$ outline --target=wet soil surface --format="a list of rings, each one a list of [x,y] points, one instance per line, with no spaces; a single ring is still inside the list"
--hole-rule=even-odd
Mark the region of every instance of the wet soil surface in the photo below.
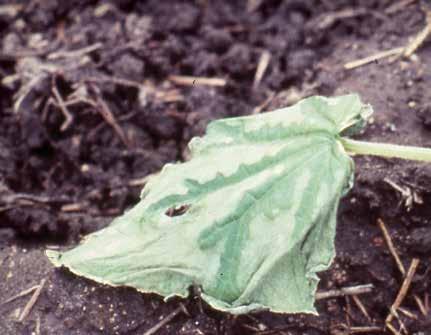
[[[43,1],[0,1],[0,334],[143,334],[169,315],[174,316],[158,330],[158,334],[309,334],[390,333],[383,325],[403,281],[403,277],[388,248],[377,222],[380,217],[385,223],[405,269],[418,257],[420,262],[398,317],[410,334],[431,334],[429,295],[431,291],[431,169],[429,164],[358,157],[355,187],[343,200],[340,208],[336,242],[337,256],[330,270],[321,274],[320,291],[362,284],[374,284],[374,292],[356,297],[342,297],[317,301],[318,315],[279,315],[266,312],[236,317],[212,310],[194,296],[187,300],[164,303],[160,297],[138,293],[132,289],[106,287],[52,267],[44,255],[44,249],[74,245],[84,235],[102,228],[137,201],[146,176],[157,171],[167,162],[188,159],[186,144],[192,136],[201,135],[210,120],[268,110],[291,104],[303,97],[314,94],[332,95],[355,91],[375,107],[375,114],[361,139],[431,147],[431,45],[426,41],[411,58],[383,59],[352,70],[343,69],[345,63],[385,50],[406,45],[426,24],[424,11],[419,1],[297,1],[293,0],[243,1],[69,1],[49,0]],[[43,282],[43,286],[32,309],[23,315],[32,293],[8,302],[9,298]],[[198,79],[191,85],[179,84],[177,75],[220,78],[223,85],[203,85]],[[261,79],[255,83],[255,73],[264,54],[270,54],[269,64]],[[397,331],[401,327],[396,318],[392,323]]]

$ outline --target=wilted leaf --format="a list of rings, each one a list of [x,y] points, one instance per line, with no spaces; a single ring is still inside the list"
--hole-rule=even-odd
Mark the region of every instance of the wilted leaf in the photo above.
[[[141,201],[131,210],[117,219],[107,228],[91,235],[78,247],[65,253],[49,252],[49,257],[56,266],[68,266],[73,272],[106,284],[131,286],[143,292],[155,292],[166,297],[187,295],[189,286],[194,284],[202,287],[203,299],[215,308],[237,314],[262,309],[280,312],[314,312],[314,296],[318,280],[316,272],[327,269],[334,256],[334,241],[337,207],[341,196],[351,187],[354,164],[339,141],[339,133],[353,129],[372,109],[362,104],[356,94],[334,98],[310,97],[291,107],[260,115],[219,120],[209,124],[205,137],[193,139],[190,144],[192,159],[186,163],[166,165],[158,176],[152,178],[143,191]]]

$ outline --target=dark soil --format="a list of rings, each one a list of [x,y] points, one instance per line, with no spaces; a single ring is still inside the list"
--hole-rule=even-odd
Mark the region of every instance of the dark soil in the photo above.
[[[0,303],[46,278],[46,283],[35,305],[23,322],[17,321],[30,296],[25,296],[0,306],[0,334],[142,334],[178,307],[181,301],[162,302],[161,297],[141,294],[131,289],[106,287],[52,267],[43,254],[46,247],[74,245],[84,235],[101,228],[136,202],[147,175],[159,170],[164,163],[188,158],[186,145],[192,136],[201,135],[210,119],[249,114],[267,100],[264,110],[285,106],[311,94],[334,95],[355,91],[375,107],[374,121],[360,137],[371,140],[431,147],[431,46],[426,41],[411,59],[383,60],[349,71],[342,68],[344,63],[388,49],[404,45],[425,26],[425,17],[418,0],[393,12],[387,10],[394,1],[372,0],[303,1],[289,0],[248,1],[255,8],[247,7],[247,1],[132,1],[71,1],[32,1],[0,1],[0,241]],[[371,283],[375,286],[373,293],[359,296],[370,317],[365,316],[351,298],[342,297],[317,302],[319,316],[259,314],[234,317],[211,310],[195,297],[183,302],[189,314],[180,313],[158,331],[162,334],[348,334],[358,327],[382,327],[403,280],[375,221],[380,217],[386,224],[406,269],[414,257],[420,258],[419,268],[402,306],[418,318],[399,315],[409,334],[431,334],[431,315],[423,316],[412,295],[429,304],[431,290],[431,167],[427,164],[365,157],[357,159],[356,187],[342,200],[336,241],[337,257],[331,269],[321,274],[320,290]],[[227,82],[225,87],[177,85],[168,79],[172,74],[224,78]],[[265,50],[271,54],[270,63],[257,89],[252,87],[259,58]],[[334,13],[353,8],[353,15],[335,18]],[[64,112],[66,108],[72,117],[69,123]]]

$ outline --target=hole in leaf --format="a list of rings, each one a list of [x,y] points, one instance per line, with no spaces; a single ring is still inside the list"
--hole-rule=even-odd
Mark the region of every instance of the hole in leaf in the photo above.
[[[169,208],[164,214],[170,217],[173,217],[182,215],[186,213],[190,207],[190,205],[186,204],[182,205],[180,205],[173,207]]]

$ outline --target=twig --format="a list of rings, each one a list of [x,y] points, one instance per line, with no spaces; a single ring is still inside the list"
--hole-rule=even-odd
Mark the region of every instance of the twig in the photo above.
[[[45,123],[48,117],[49,109],[50,106],[54,106],[58,108],[59,108],[59,106],[58,104],[52,96],[50,96],[47,101],[46,101],[44,106],[42,110],[41,117],[42,115],[42,121]]]
[[[406,46],[404,51],[402,56],[409,57],[423,44],[423,43],[431,33],[431,11],[427,11],[425,12],[426,16],[426,24],[425,28],[417,34],[415,38]]]
[[[27,295],[31,293],[39,287],[41,285],[36,285],[24,290],[17,294],[9,298],[5,301],[0,304],[0,306],[11,302],[17,299]]]
[[[61,58],[73,58],[80,57],[88,53],[90,53],[99,49],[103,47],[103,43],[98,42],[94,44],[81,49],[69,51],[62,51],[54,52],[48,55],[47,58],[53,60]]]
[[[248,324],[244,324],[243,326],[252,330],[254,329],[255,332],[261,332],[267,330],[268,330],[269,327],[264,323],[260,320],[252,315],[247,314],[249,315],[245,315],[256,324],[257,324],[257,328],[249,325]]]
[[[394,328],[389,322],[386,326],[394,335],[401,335],[401,333]]]
[[[362,313],[367,319],[370,323],[372,321],[370,316],[368,312],[360,299],[357,295],[353,295],[352,298],[355,303]]]
[[[264,0],[248,0],[247,3],[247,12],[250,13],[254,12],[256,10],[263,4]]]
[[[99,77],[88,77],[83,80],[83,81],[91,83],[106,82],[112,83],[128,87],[134,87],[139,89],[142,85],[138,82],[126,79],[114,77],[105,76],[101,76]]]
[[[404,308],[400,307],[399,306],[398,310],[405,315],[410,318],[415,320],[419,320],[418,319],[417,315]]]
[[[273,327],[270,329],[263,330],[257,329],[256,328],[249,325],[247,325],[247,326],[243,324],[242,326],[251,330],[254,330],[251,328],[255,328],[254,331],[256,334],[263,335],[279,335],[277,334],[283,335],[287,334],[287,331],[293,326],[290,324],[281,326],[277,326]]]
[[[249,330],[250,330],[255,333],[259,333],[260,332],[261,334],[261,330],[259,328],[252,326],[248,324],[241,324],[241,327],[245,328]]]
[[[97,108],[97,104],[92,100],[87,98],[82,97],[78,97],[76,98],[72,98],[65,101],[65,106],[69,106],[79,104],[86,104],[94,108]]]
[[[370,56],[344,64],[344,69],[353,69],[390,56],[399,56],[410,57],[424,42],[431,34],[431,11],[425,10],[426,18],[426,25],[414,38],[407,46],[394,48],[384,51],[382,51]]]
[[[24,193],[13,193],[0,198],[1,201],[9,204],[12,203],[18,202],[21,200],[23,200],[35,203],[44,204],[63,202],[67,202],[66,201],[65,199],[57,198],[56,199],[49,197],[41,195],[36,195]]]
[[[320,30],[324,30],[331,27],[335,23],[340,20],[366,15],[370,11],[365,8],[348,8],[342,10],[323,14],[315,19],[313,21],[315,25],[315,29]]]
[[[218,86],[222,87],[226,85],[227,81],[225,79],[221,78],[196,77],[192,76],[186,76],[172,75],[167,78],[172,82],[179,85],[190,86],[197,85]]]
[[[171,88],[169,89],[157,87],[150,81],[145,81],[141,88],[139,99],[141,105],[147,105],[148,101],[153,99],[168,103],[171,102],[183,101],[184,97],[181,94],[179,89],[175,88]]]
[[[351,318],[352,314],[350,301],[349,296],[345,296],[345,301],[346,305],[345,314],[346,325],[349,327],[351,327]]]
[[[37,334],[35,335],[40,335],[40,319],[39,314],[36,318],[36,326],[34,332]]]
[[[16,207],[12,206],[2,206],[4,207],[0,207],[0,213],[8,211]]]
[[[413,297],[415,300],[416,304],[417,304],[420,311],[421,311],[422,315],[427,316],[428,314],[428,309],[425,304],[425,307],[421,300],[417,295],[413,295]]]
[[[384,178],[384,182],[388,184],[401,194],[402,198],[402,200],[408,212],[409,211],[410,211],[413,206],[414,203],[418,202],[418,200],[411,188],[407,187],[407,185],[404,189],[403,187],[397,184],[388,178]]]
[[[254,108],[252,114],[258,114],[261,112],[269,105],[276,95],[276,93],[275,92],[271,92],[268,97],[267,97],[263,103],[258,106]]]
[[[372,284],[367,284],[365,285],[361,285],[332,290],[327,291],[323,292],[317,292],[315,295],[315,299],[318,300],[343,296],[350,295],[356,295],[361,294],[368,293],[372,291],[374,287]]]
[[[61,132],[67,130],[72,123],[73,121],[73,117],[67,108],[67,107],[57,88],[55,81],[55,76],[52,76],[52,91],[61,111],[64,115],[65,119],[63,123],[60,128]]]
[[[116,7],[113,5],[109,3],[103,3],[94,9],[94,16],[99,17],[97,18],[104,16],[106,13],[111,12],[116,12]]]
[[[344,69],[348,70],[363,66],[370,63],[395,55],[399,55],[403,53],[404,49],[404,47],[398,47],[396,48],[395,48],[379,52],[361,59],[349,62],[344,64]]]
[[[383,221],[379,218],[378,217],[377,222],[384,236],[386,242],[391,253],[393,257],[394,258],[399,270],[402,274],[404,276],[406,272],[404,267],[393,244],[391,237]]]
[[[149,180],[152,177],[156,175],[156,173],[154,173],[145,176],[141,178],[137,178],[129,180],[128,185],[129,186],[133,187],[138,186],[142,186],[146,184]]]
[[[86,206],[81,203],[72,203],[68,204],[62,205],[60,210],[63,212],[78,212],[82,211],[85,207]]]
[[[159,91],[155,92],[155,99],[158,99],[163,102],[168,103],[175,102],[184,101],[184,96],[180,94],[181,93],[177,90],[173,89],[166,91]]]
[[[404,278],[406,274],[406,273],[405,269],[403,265],[393,244],[392,240],[388,231],[383,221],[379,218],[378,223],[382,231],[387,244],[389,249],[397,264],[399,270],[403,276]],[[413,299],[414,298],[419,309],[423,315],[427,315],[426,309],[425,309],[423,304],[419,297],[417,295],[413,295]]]
[[[183,313],[187,314],[186,311],[185,306],[181,303],[180,306],[168,315],[155,325],[146,331],[143,335],[152,335],[154,334],[160,329],[168,323],[178,315],[178,314]]]
[[[41,321],[39,316],[37,316],[36,321],[35,331],[35,335],[40,335]]]
[[[395,314],[395,315],[398,319],[400,330],[404,332],[404,334],[409,335],[409,333],[404,323],[401,319],[398,314]]]
[[[0,60],[14,60],[20,58],[33,57],[42,56],[46,54],[48,50],[20,50],[22,51],[18,51],[6,53],[0,53]]]
[[[389,6],[389,7],[385,9],[385,13],[388,14],[392,14],[398,11],[403,9],[405,7],[417,1],[418,0],[401,0]]]
[[[24,308],[18,320],[20,322],[22,322],[28,315],[35,304],[40,295],[41,292],[45,284],[46,280],[47,279],[42,279],[41,283],[40,284],[36,290],[34,292],[32,296]]]
[[[392,320],[405,297],[410,286],[414,275],[419,264],[419,259],[414,258],[412,261],[408,271],[406,275],[402,285],[395,300],[390,309],[390,312],[386,319],[386,324],[389,324]]]
[[[367,326],[365,327],[351,327],[347,328],[348,334],[369,333],[367,332],[380,332],[384,330],[380,327],[372,326]]]
[[[268,66],[270,62],[271,56],[270,52],[266,50],[264,50],[261,55],[257,66],[253,84],[253,89],[256,89],[259,85]]]
[[[34,76],[28,83],[27,83],[22,86],[19,90],[17,94],[17,98],[13,106],[13,109],[15,113],[19,113],[21,110],[22,105],[25,100],[34,89],[39,85],[47,78],[45,73]]]
[[[382,180],[392,187],[401,194],[404,198],[410,197],[412,196],[409,188],[404,188],[401,186],[400,186],[388,178],[385,178]]]
[[[118,124],[113,114],[104,100],[99,96],[97,96],[97,101],[96,101],[99,108],[96,108],[99,113],[101,114],[104,119],[113,129],[125,146],[129,148],[130,146],[129,142],[122,129]]]
[[[8,75],[5,73],[2,73],[2,76],[1,83],[3,86],[10,87],[14,83],[20,80],[21,78],[19,74],[14,74]],[[1,56],[0,54],[0,58],[1,60]],[[3,70],[1,71],[3,72]]]

